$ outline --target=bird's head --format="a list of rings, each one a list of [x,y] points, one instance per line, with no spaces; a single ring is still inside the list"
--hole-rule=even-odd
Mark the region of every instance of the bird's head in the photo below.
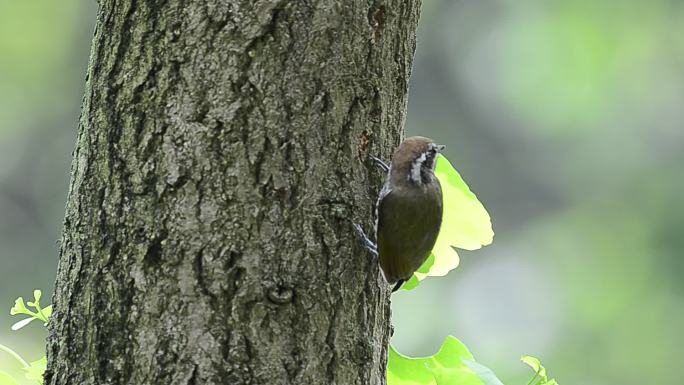
[[[406,139],[401,143],[395,152],[392,159],[391,176],[392,180],[395,185],[407,185],[422,186],[431,183],[434,179],[434,172],[437,154],[444,149],[445,146],[436,144],[432,139],[419,136],[414,136]]]

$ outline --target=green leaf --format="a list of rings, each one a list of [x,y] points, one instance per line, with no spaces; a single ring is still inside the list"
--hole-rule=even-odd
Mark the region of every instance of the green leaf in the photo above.
[[[430,255],[426,260],[416,271],[416,272],[425,274],[429,273],[430,270],[434,264],[435,260],[435,258],[434,254],[430,254]]]
[[[42,291],[36,289],[34,292],[34,300],[31,302],[26,302],[25,306],[22,296],[15,300],[15,305],[10,310],[10,315],[17,315],[24,314],[30,316],[31,318],[22,320],[12,325],[12,330],[18,330],[29,324],[34,319],[39,319],[45,324],[47,324],[48,320],[52,313],[52,305],[47,306],[45,309],[41,309],[40,302],[42,295]],[[28,309],[26,305],[35,308],[35,312]]]
[[[422,265],[414,272],[414,276],[417,280],[421,280],[428,276],[429,273],[435,262],[435,256],[432,252],[430,255]]]
[[[475,250],[490,244],[493,240],[494,235],[489,214],[459,174],[453,167],[446,157],[440,155],[437,160],[435,174],[441,182],[444,200],[444,211],[441,235],[445,236],[445,242],[455,247],[467,250]]]
[[[42,296],[42,291],[38,289],[35,289],[34,292],[34,303],[38,305],[40,304],[40,300]]]
[[[464,364],[469,368],[476,374],[479,379],[481,379],[484,385],[503,385],[503,384],[490,369],[474,361],[463,359]]]
[[[389,356],[387,375],[387,385],[503,385],[490,369],[474,361],[473,356],[464,344],[454,337],[449,335],[435,355],[421,358],[413,358],[405,356],[399,353],[391,345]]]
[[[401,287],[404,290],[411,290],[415,288],[419,285],[420,281],[418,279],[415,274],[413,275],[412,275],[410,279],[404,283]]]
[[[19,385],[19,383],[11,376],[7,373],[2,371],[0,371],[0,385]]]
[[[51,317],[53,310],[53,305],[50,305],[40,311],[46,319],[46,322]]]
[[[33,293],[34,295],[34,300],[31,302],[27,302],[27,305],[33,307],[37,309],[40,309],[40,300],[42,295],[42,291],[37,289],[35,289]]]
[[[460,369],[469,370],[462,360],[464,359],[473,360],[473,357],[465,345],[453,336],[449,336],[444,342],[438,352],[432,356],[420,358],[413,358],[400,354],[392,345],[390,348],[387,372],[387,385],[434,385],[449,384],[449,375],[459,375],[462,373],[441,371],[438,369]],[[440,378],[442,383],[436,382],[436,376]]]
[[[43,376],[47,366],[47,360],[45,356],[40,359],[36,361],[30,363],[30,366],[23,369],[26,371],[25,377],[28,379],[37,381],[39,384],[43,385]]]
[[[15,331],[20,329],[24,327],[37,318],[33,317],[32,317],[21,320],[15,323],[11,326],[11,330]]]
[[[403,284],[401,288],[405,290],[411,290],[417,287],[422,279],[423,279],[427,276],[430,269],[434,264],[435,258],[434,254],[431,254],[428,258],[411,277]]]
[[[454,247],[467,250],[475,250],[492,243],[494,234],[489,214],[459,174],[453,167],[446,157],[439,155],[437,159],[435,174],[440,182],[443,194],[444,208],[441,228],[430,258],[421,266],[411,279],[416,278],[413,283],[402,286],[406,290],[410,290],[416,287],[419,281],[429,276],[444,276],[451,270],[457,267],[459,263],[459,257]]]
[[[531,367],[535,372],[538,376],[546,382],[548,381],[546,370],[539,359],[535,357],[531,356],[522,356],[521,361]]]
[[[538,358],[531,356],[522,356],[521,361],[531,367],[535,372],[535,376],[533,380],[538,377],[541,379],[540,385],[558,385],[555,379],[549,379],[547,375],[547,371]]]
[[[466,367],[461,368],[438,368],[432,370],[436,385],[484,385],[483,381],[471,370]]]
[[[31,315],[33,314],[26,308],[22,297],[20,297],[15,300],[15,304],[14,305],[10,310],[10,315],[24,314]]]

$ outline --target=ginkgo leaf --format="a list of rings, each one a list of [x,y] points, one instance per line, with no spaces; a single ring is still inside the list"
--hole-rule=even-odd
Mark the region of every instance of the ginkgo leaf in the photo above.
[[[418,286],[420,282],[417,277],[415,273],[413,274],[409,280],[406,281],[401,287],[401,289],[406,290],[411,290]]]
[[[439,155],[437,161],[435,174],[440,181],[442,188],[444,204],[444,211],[440,235],[446,235],[445,241],[458,248],[469,250],[475,250],[490,244],[493,240],[494,235],[489,214],[473,192],[469,188],[458,172],[453,167],[446,157]]]
[[[433,370],[441,368],[466,368],[461,359],[473,359],[472,355],[469,351],[466,346],[453,336],[449,336],[444,342],[437,353],[428,357],[414,358],[406,356],[396,351],[394,347],[390,345],[387,370],[387,385],[437,385]]]
[[[41,310],[40,301],[42,294],[41,290],[36,289],[34,292],[34,300],[25,303],[22,297],[17,298],[14,305],[10,310],[10,315],[27,315],[31,317],[18,322],[12,325],[12,330],[18,330],[30,323],[34,319],[39,319],[46,325],[52,313],[53,309],[52,305],[50,305]],[[29,310],[26,305],[35,309],[34,311]]]
[[[387,370],[387,385],[503,385],[489,369],[475,361],[472,355],[465,345],[453,336],[449,336],[445,340],[437,353],[428,357],[413,358],[398,353],[394,347],[390,346]]]
[[[440,231],[430,257],[403,287],[406,290],[410,290],[418,286],[418,282],[429,276],[443,276],[459,265],[459,257],[454,247],[467,250],[475,250],[492,243],[494,234],[492,228],[490,216],[482,204],[472,192],[460,175],[453,167],[446,157],[439,155],[436,162],[435,174],[440,181],[443,197],[443,217]]]
[[[24,368],[25,372],[25,377],[28,379],[37,381],[39,384],[43,384],[43,376],[47,366],[47,360],[45,356],[40,359],[36,361],[31,362],[29,367]]]
[[[14,305],[10,310],[10,315],[25,314],[31,314],[29,310],[25,307],[24,301],[22,297],[20,297],[15,300],[15,304]]]
[[[53,311],[53,305],[49,305],[41,311],[42,314],[48,321],[51,316]]]
[[[457,368],[439,368],[431,370],[434,377],[434,383],[437,385],[485,385],[484,383],[473,371],[466,367],[461,367]]]
[[[19,384],[12,376],[5,372],[1,371],[0,372],[0,385],[19,385]]]
[[[33,317],[29,318],[27,318],[17,322],[11,326],[11,330],[15,331],[20,329],[24,327],[37,318]]]
[[[471,360],[463,359],[464,364],[470,368],[483,383],[485,385],[504,385],[493,372],[488,368],[481,364]]]
[[[531,367],[537,374],[540,377],[546,381],[548,381],[548,376],[547,378],[546,370],[539,359],[535,357],[531,356],[523,356],[520,361]]]
[[[535,378],[538,377],[540,378],[540,385],[558,385],[555,379],[549,379],[546,368],[542,365],[541,361],[537,358],[532,356],[521,356],[521,361],[531,367],[535,372]]]

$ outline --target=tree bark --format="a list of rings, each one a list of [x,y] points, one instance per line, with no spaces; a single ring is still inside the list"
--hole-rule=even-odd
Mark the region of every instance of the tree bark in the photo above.
[[[101,0],[73,163],[54,300],[56,310],[49,326],[47,384],[384,384],[389,331],[389,289],[371,258],[359,245],[349,224],[354,220],[370,230],[374,203],[382,175],[366,160],[369,153],[387,159],[402,133],[420,0],[322,0],[318,1],[254,0]]]

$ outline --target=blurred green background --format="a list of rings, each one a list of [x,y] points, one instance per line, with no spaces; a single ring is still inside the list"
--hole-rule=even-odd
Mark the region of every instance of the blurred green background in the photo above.
[[[434,353],[448,333],[463,339],[479,361],[493,369],[507,385],[526,384],[530,372],[517,361],[522,354],[539,355],[562,385],[633,385],[682,382],[679,367],[684,351],[684,172],[684,70],[684,3],[678,1],[570,0],[424,0],[407,123],[408,134],[428,135],[447,145],[446,154],[492,214],[496,235],[494,244],[476,252],[461,252],[461,266],[445,278],[427,279],[417,290],[393,295],[394,344],[406,354],[425,355]],[[57,248],[68,182],[68,174],[96,9],[94,0],[0,0],[0,341],[15,347],[31,361],[42,355],[41,329],[37,323],[17,333],[10,332],[8,310],[17,296],[29,296],[34,288],[52,289],[57,261]],[[8,369],[16,365],[0,354],[0,368]]]

